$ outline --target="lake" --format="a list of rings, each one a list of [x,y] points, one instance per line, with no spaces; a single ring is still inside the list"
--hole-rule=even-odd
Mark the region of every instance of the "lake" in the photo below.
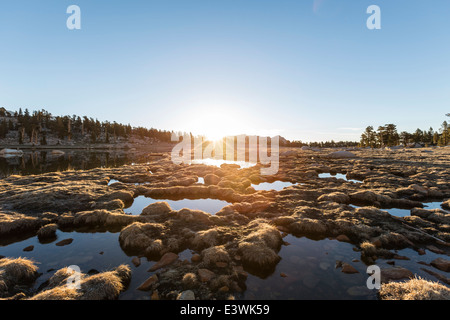
[[[136,160],[136,156],[131,156],[125,152],[92,151],[82,150],[65,150],[63,154],[53,154],[51,149],[43,151],[24,151],[23,157],[0,157],[0,177],[6,177],[12,175],[36,175],[45,173],[72,170],[87,170],[102,167],[108,168],[111,167],[117,167],[139,161],[146,161],[145,157]]]

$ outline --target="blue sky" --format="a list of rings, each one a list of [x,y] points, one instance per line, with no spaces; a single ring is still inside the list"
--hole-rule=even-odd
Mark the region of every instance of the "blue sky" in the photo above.
[[[140,126],[216,134],[280,134],[288,138],[306,141],[329,140],[358,140],[365,127],[396,123],[399,130],[438,129],[450,109],[450,27],[449,22],[450,0],[411,1],[401,0],[216,0],[112,1],[90,0],[16,0],[0,3],[0,105],[12,111],[20,108],[45,109],[56,115],[75,114]],[[370,30],[366,28],[367,7],[374,4],[381,8],[382,30]],[[67,30],[67,7],[73,3],[81,8],[81,30]]]

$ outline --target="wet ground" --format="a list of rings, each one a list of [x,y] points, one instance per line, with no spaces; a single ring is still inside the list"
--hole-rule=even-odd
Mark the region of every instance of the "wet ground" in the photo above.
[[[443,150],[423,153],[418,150],[395,154],[375,151],[360,153],[354,159],[331,159],[326,157],[326,152],[299,152],[297,156],[280,159],[280,173],[269,177],[258,175],[259,167],[254,164],[238,168],[215,163],[173,166],[167,158],[116,168],[100,168],[89,171],[74,171],[25,177],[15,176],[5,179],[1,190],[0,255],[8,257],[26,257],[36,261],[42,274],[33,286],[36,293],[57,270],[70,265],[78,265],[84,273],[104,272],[125,263],[131,267],[132,279],[128,288],[120,294],[119,299],[150,299],[156,290],[162,299],[169,299],[172,292],[186,289],[180,279],[187,273],[200,274],[200,270],[208,269],[214,274],[212,282],[198,283],[193,289],[199,299],[224,298],[230,295],[237,299],[377,299],[377,291],[367,289],[367,266],[375,264],[385,269],[401,266],[417,276],[447,285],[448,273],[432,266],[431,262],[437,258],[449,259],[450,221],[447,201],[450,197],[450,174],[447,151]],[[148,233],[144,235],[163,244],[157,254],[149,254],[129,237],[125,230],[138,224],[162,230],[160,235]],[[40,243],[35,233],[38,227],[52,222],[58,224],[57,238],[47,243]],[[147,271],[168,251],[178,253],[178,262],[168,267],[152,272]],[[152,274],[159,276],[159,282],[149,291],[141,291],[136,288]],[[170,208],[157,208],[142,215],[143,209],[164,201]],[[343,273],[337,262],[344,262],[356,269],[355,273]],[[221,253],[209,258],[206,250],[215,247]],[[63,239],[74,239],[69,245],[59,247],[55,244]],[[374,243],[374,253],[368,254],[363,243]],[[258,259],[273,255],[274,259],[260,264]],[[201,262],[190,261],[194,255],[201,255]],[[254,257],[247,247],[262,252]],[[130,261],[140,256],[140,267]],[[207,263],[207,259],[219,259],[212,264]],[[282,233],[282,242],[278,240],[277,232]],[[132,236],[141,236],[139,228]]]

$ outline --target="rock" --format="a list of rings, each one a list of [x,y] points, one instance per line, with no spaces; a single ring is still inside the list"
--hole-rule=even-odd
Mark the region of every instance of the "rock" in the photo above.
[[[427,248],[429,250],[433,252],[434,253],[440,254],[444,254],[445,252],[443,250],[439,249],[436,247],[432,245],[428,245]]]
[[[150,290],[152,285],[158,281],[158,279],[157,275],[154,274],[142,283],[137,289],[137,290],[146,291]]]
[[[382,245],[382,243],[380,239],[377,239],[372,242],[372,243],[376,248],[380,248]]]
[[[55,245],[58,246],[65,246],[71,244],[73,241],[73,239],[69,238],[70,239],[65,239],[56,243]]]
[[[446,286],[437,282],[434,282],[422,279],[410,279],[409,281],[401,282],[393,282],[382,285],[378,295],[381,300],[393,300],[397,301],[404,300],[449,300],[450,296],[450,289]]]
[[[207,282],[211,280],[215,275],[215,273],[207,269],[198,269],[198,275],[201,282]]]
[[[176,261],[178,259],[178,255],[174,253],[170,252],[165,254],[164,254],[160,260],[148,270],[151,272],[152,272],[169,265]]]
[[[151,300],[160,300],[159,295],[157,290],[156,290],[152,293],[151,298]]]
[[[237,275],[240,280],[245,281],[247,279],[248,275],[248,273],[243,270],[245,269],[241,266],[234,266],[233,268],[233,272]]]
[[[218,289],[220,290],[217,291],[224,293],[229,291],[230,290],[228,286],[224,286]]]
[[[211,247],[203,250],[201,254],[203,262],[207,265],[211,265],[215,264],[219,262],[225,262],[225,267],[230,260],[230,258],[228,252],[226,251],[224,246],[213,246]]]
[[[287,276],[288,275],[282,272],[280,274],[281,277],[286,278]]]
[[[450,199],[446,201],[444,201],[441,205],[441,207],[447,210],[450,210]]]
[[[50,224],[43,226],[38,230],[37,235],[39,240],[41,241],[45,240],[52,239],[56,238],[56,232],[58,228],[57,224]]]
[[[427,190],[424,188],[416,184],[412,184],[414,185],[411,185],[407,188],[411,189],[416,192],[426,195],[428,194],[428,190]]]
[[[427,252],[423,249],[421,248],[420,247],[417,251],[419,255],[425,255],[426,253]]]
[[[349,195],[351,201],[354,201],[373,205],[377,203],[381,205],[389,205],[392,201],[392,199],[388,196],[380,194],[375,193],[371,191],[366,190],[364,191],[358,191]]]
[[[341,242],[350,242],[350,240],[346,235],[342,234],[338,236],[337,235],[336,240],[337,240]]]
[[[289,225],[290,232],[291,232],[295,235],[314,235],[318,236],[321,235],[326,234],[327,230],[327,225],[322,221],[317,219],[301,218],[303,219],[299,219],[295,222]]]
[[[216,185],[220,182],[221,178],[219,176],[212,174],[208,174],[204,176],[204,179],[205,185]]]
[[[410,258],[408,258],[408,257],[395,254],[393,257],[393,259],[402,260],[410,260]]]
[[[137,267],[140,266],[141,262],[139,257],[134,257],[132,260],[132,262],[136,268]]]
[[[359,271],[354,268],[354,267],[347,263],[342,263],[342,270],[340,270],[344,273],[348,274],[352,274],[359,273]]]
[[[219,268],[224,268],[228,266],[228,263],[224,262],[221,262],[219,261],[214,264]]]
[[[34,247],[35,246],[31,245],[23,249],[24,252],[28,252],[33,251]]]
[[[164,215],[172,211],[172,210],[168,203],[166,202],[156,202],[149,205],[143,209],[141,215],[145,216],[150,215]]]
[[[412,278],[414,275],[411,271],[402,267],[393,267],[395,268],[383,269],[381,271],[381,281],[382,283],[386,283],[392,280],[398,280]]]
[[[195,300],[195,296],[194,292],[190,290],[187,290],[182,292],[178,295],[177,300]]]
[[[331,153],[326,156],[326,157],[331,158],[354,158],[358,157],[354,154],[348,151],[337,151],[332,153]]]
[[[131,192],[123,190],[119,190],[111,193],[106,196],[105,201],[106,199],[113,200],[118,199],[122,201],[123,202],[125,206],[131,206],[131,205],[134,201],[134,194]]]
[[[347,203],[350,201],[350,197],[346,194],[341,192],[335,192],[328,194],[324,194],[320,196],[320,197],[316,200],[320,202],[324,201],[327,201],[341,203]]]
[[[287,156],[285,157],[297,156],[297,152],[293,150],[289,150],[291,151],[287,151],[280,153],[280,156]]]
[[[196,274],[192,273],[187,273],[183,276],[182,281],[182,283],[184,287],[189,288],[194,288],[198,283]]]
[[[443,258],[438,258],[434,260],[431,263],[432,266],[442,271],[449,272],[450,272],[450,261]]]
[[[442,275],[431,270],[429,270],[425,268],[422,268],[420,269],[435,277],[440,281],[448,285],[450,285],[450,278],[448,278]]]
[[[201,255],[197,254],[193,254],[195,255],[192,255],[191,260],[191,262],[196,263],[201,261]]]

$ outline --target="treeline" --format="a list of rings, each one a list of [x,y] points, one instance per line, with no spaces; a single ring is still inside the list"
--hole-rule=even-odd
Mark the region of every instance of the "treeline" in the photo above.
[[[424,146],[445,146],[450,144],[450,130],[448,122],[444,121],[440,128],[437,132],[431,127],[427,130],[422,130],[418,128],[415,132],[412,133],[404,131],[398,133],[396,125],[392,124],[387,124],[383,126],[379,126],[375,131],[373,126],[368,126],[363,133],[359,145],[362,147],[369,147],[373,148],[397,146],[399,145],[408,146],[418,144]]]
[[[360,144],[359,143],[354,141],[340,141],[336,142],[332,140],[331,141],[319,142],[310,142],[308,143],[300,141],[287,141],[283,144],[280,144],[287,147],[301,147],[305,146],[309,147],[328,148],[337,148],[352,147],[356,147]]]
[[[30,112],[26,108],[23,112],[21,107],[18,112],[10,113],[4,108],[0,108],[0,139],[7,137],[8,133],[12,131],[17,131],[17,143],[22,145],[26,141],[36,145],[46,145],[49,137],[55,138],[59,140],[90,143],[114,143],[121,139],[126,139],[133,135],[143,138],[146,137],[165,142],[170,142],[171,138],[171,132],[158,130],[153,128],[149,129],[140,127],[136,128],[115,122],[104,121],[102,122],[96,119],[74,115],[70,116],[54,116],[50,113],[44,110]]]

